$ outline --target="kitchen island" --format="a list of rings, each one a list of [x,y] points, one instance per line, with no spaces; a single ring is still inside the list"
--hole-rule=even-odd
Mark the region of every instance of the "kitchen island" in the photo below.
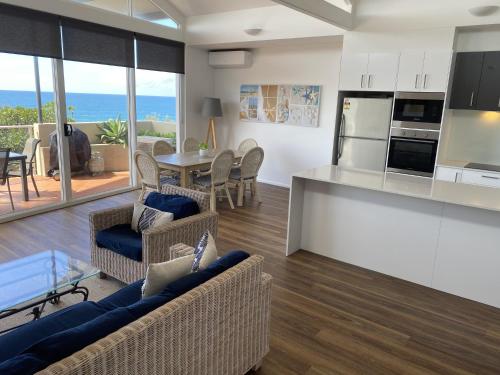
[[[363,170],[349,169],[329,165],[294,174],[291,186],[287,246],[286,251],[288,256],[301,249],[352,264],[494,306],[500,307],[500,189],[438,181],[427,178]]]

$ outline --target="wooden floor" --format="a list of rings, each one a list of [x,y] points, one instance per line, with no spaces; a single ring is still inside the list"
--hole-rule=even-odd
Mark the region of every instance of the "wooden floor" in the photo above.
[[[230,211],[226,202],[222,203],[218,247],[222,252],[232,249],[243,249],[266,257],[265,271],[274,276],[271,331],[271,350],[259,372],[260,375],[277,374],[323,375],[328,374],[500,374],[500,310],[332,260],[303,251],[286,258],[284,254],[288,199],[288,190],[262,185],[263,204],[259,206],[250,202],[246,208]],[[0,225],[0,262],[46,249],[65,249],[85,260],[89,259],[87,213],[97,208],[114,206],[132,199],[135,192],[40,216]]]

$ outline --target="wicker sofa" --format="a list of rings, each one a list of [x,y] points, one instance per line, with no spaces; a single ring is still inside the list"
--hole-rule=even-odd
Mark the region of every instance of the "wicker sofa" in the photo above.
[[[106,337],[62,360],[53,364],[37,374],[48,375],[74,375],[78,374],[95,375],[113,374],[130,375],[169,375],[194,374],[219,375],[244,374],[252,368],[257,369],[269,349],[269,332],[271,288],[272,277],[262,272],[263,260],[262,256],[252,256],[237,265],[181,296]]]
[[[142,261],[136,261],[105,248],[99,247],[96,243],[96,235],[98,231],[121,224],[131,224],[133,212],[133,203],[126,206],[94,212],[90,214],[90,230],[91,264],[100,269],[103,274],[111,276],[126,283],[131,283],[145,277],[147,268],[150,263],[158,263],[170,260],[170,247],[176,244],[184,243],[192,247],[197,243],[204,232],[208,229],[216,239],[217,234],[218,214],[210,211],[210,195],[205,193],[170,185],[163,185],[161,193],[166,194],[177,194],[192,198],[197,202],[201,212],[197,215],[174,221],[165,225],[144,231],[142,235]]]

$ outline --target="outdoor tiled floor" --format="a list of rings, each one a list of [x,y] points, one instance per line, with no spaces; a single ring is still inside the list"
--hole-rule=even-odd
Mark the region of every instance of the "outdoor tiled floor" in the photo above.
[[[10,179],[14,202],[15,210],[19,211],[60,202],[61,190],[60,181],[56,181],[52,178],[36,176],[37,186],[41,196],[37,197],[30,178],[28,178],[29,194],[30,200],[26,203],[22,198],[21,178],[12,178]],[[99,176],[77,176],[72,178],[73,198],[83,197],[124,187],[129,186],[129,172],[111,172],[105,173]],[[0,215],[12,212],[11,211],[10,203],[6,184],[5,186],[0,186]]]

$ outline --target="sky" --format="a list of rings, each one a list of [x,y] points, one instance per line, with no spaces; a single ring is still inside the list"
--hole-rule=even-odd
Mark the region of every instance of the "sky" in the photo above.
[[[77,93],[126,94],[126,68],[69,61],[64,61],[65,83],[66,92]],[[0,90],[10,90],[35,91],[33,57],[0,53]],[[137,95],[163,96],[176,96],[176,75],[171,73],[140,70],[136,70],[136,89]],[[40,83],[42,91],[53,91],[51,59],[45,58],[39,58]]]

